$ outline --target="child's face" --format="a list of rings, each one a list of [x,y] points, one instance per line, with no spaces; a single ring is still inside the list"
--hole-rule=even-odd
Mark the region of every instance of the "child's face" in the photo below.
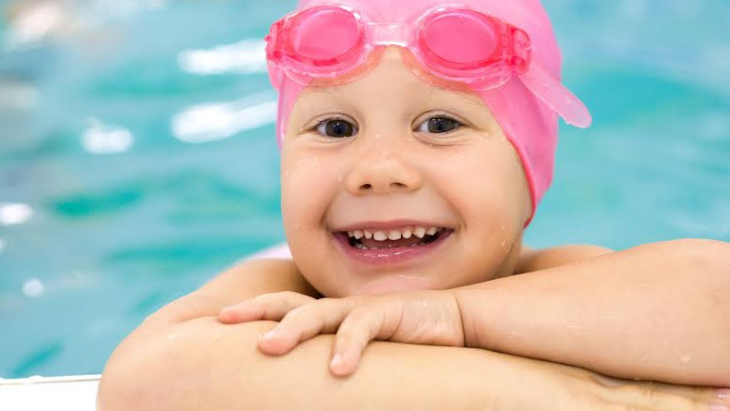
[[[436,87],[422,80],[404,65],[397,49],[391,47],[385,53],[379,65],[364,78],[338,87],[309,87],[298,98],[291,114],[282,154],[282,204],[284,223],[290,247],[297,265],[309,282],[323,294],[330,297],[424,289],[446,289],[476,283],[511,274],[521,247],[522,229],[531,212],[527,185],[518,156],[487,108],[478,96]],[[439,229],[437,234],[419,239],[417,227]],[[366,231],[374,235],[373,239],[351,240],[348,232],[358,235]],[[383,235],[402,239],[381,241]]]

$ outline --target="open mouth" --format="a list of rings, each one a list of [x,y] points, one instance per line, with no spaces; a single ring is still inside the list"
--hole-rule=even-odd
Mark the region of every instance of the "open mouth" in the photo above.
[[[377,250],[410,247],[417,247],[429,245],[448,235],[453,230],[441,227],[406,227],[399,229],[377,230],[363,229],[346,232],[342,232],[341,235],[346,235],[348,243],[351,247],[361,250]]]

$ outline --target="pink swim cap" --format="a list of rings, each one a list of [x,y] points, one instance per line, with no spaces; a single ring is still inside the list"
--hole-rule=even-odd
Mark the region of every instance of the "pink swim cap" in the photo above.
[[[531,62],[528,76],[513,76],[504,84],[488,90],[474,90],[490,109],[509,140],[515,148],[523,164],[531,195],[533,215],[540,201],[552,182],[558,131],[558,114],[562,115],[567,122],[584,128],[590,124],[590,116],[582,103],[560,85],[561,69],[561,54],[548,16],[539,0],[457,0],[452,3],[445,3],[440,0],[301,0],[297,10],[323,5],[344,5],[366,12],[369,18],[374,19],[379,23],[398,24],[416,24],[412,19],[430,8],[445,6],[466,7],[499,19],[527,33],[531,41]],[[269,67],[273,85],[280,91],[277,126],[278,140],[283,141],[288,120],[295,101],[305,86],[280,70],[275,70],[270,61]],[[531,71],[538,72],[539,76],[529,76]],[[534,81],[535,77],[547,81]]]

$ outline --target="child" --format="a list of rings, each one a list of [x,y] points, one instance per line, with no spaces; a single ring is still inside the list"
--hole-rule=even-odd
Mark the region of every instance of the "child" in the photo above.
[[[607,409],[616,407],[663,410],[728,410],[728,391],[615,381],[565,364],[617,377],[691,385],[730,386],[730,281],[727,243],[693,240],[647,245],[615,254],[596,247],[564,247],[536,252],[522,246],[522,235],[551,179],[559,115],[580,127],[591,123],[586,109],[559,83],[560,59],[550,24],[538,0],[471,0],[452,5],[429,1],[351,0],[340,2],[311,0],[272,27],[267,50],[272,81],[280,91],[279,136],[282,146],[282,211],[293,260],[252,261],[223,274],[200,290],[161,309],[129,337],[111,357],[100,386],[99,409],[409,409]],[[341,380],[323,370],[324,356],[333,355],[329,370]],[[361,362],[360,355],[371,338],[392,341],[369,344]],[[331,354],[332,337],[316,335],[339,332]],[[491,351],[550,361],[546,362],[498,354]]]

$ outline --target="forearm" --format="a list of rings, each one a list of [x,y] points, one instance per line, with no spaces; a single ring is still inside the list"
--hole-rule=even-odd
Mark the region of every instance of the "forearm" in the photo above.
[[[503,373],[490,371],[490,353],[479,350],[377,343],[369,347],[360,370],[349,379],[337,379],[330,375],[327,367],[333,336],[320,336],[303,344],[291,353],[282,357],[266,357],[256,350],[256,338],[262,332],[272,327],[273,323],[250,323],[233,326],[221,324],[211,318],[201,318],[170,328],[171,335],[143,335],[137,340],[134,336],[122,346],[111,360],[102,378],[99,401],[100,411],[121,411],[250,410],[263,411],[332,409],[337,410],[470,410],[484,409],[502,385]]]
[[[579,366],[614,376],[685,384],[730,386],[730,273],[728,244],[686,241],[648,245],[549,270],[497,280],[457,290],[457,296],[463,314],[467,345]],[[708,262],[715,255],[715,261]]]

